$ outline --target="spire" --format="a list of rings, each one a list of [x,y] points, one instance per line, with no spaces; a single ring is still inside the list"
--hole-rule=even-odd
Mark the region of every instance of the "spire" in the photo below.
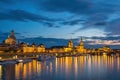
[[[72,37],[69,41],[68,46],[69,47],[73,47]]]
[[[81,46],[84,46],[84,43],[82,38],[81,36],[80,43],[79,45]]]
[[[72,42],[72,38],[71,37],[70,42]]]
[[[14,35],[14,30],[12,30],[11,33],[11,35]]]
[[[82,37],[81,36],[81,41],[83,41]]]

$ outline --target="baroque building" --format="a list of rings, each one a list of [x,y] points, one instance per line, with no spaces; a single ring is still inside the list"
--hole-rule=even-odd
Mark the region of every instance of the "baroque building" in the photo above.
[[[12,29],[11,34],[12,35],[8,36],[9,37],[5,40],[5,44],[14,45],[16,44],[16,38],[14,34],[14,31]]]
[[[73,43],[71,38],[68,43],[68,46],[64,48],[64,52],[72,52],[73,50]]]
[[[64,53],[64,50],[65,46],[53,46],[47,50],[47,52],[52,53]]]
[[[79,45],[75,47],[75,52],[80,53],[86,53],[87,50],[85,49],[83,39],[81,38]]]
[[[23,53],[38,53],[45,52],[45,46],[42,44],[41,44],[38,46],[37,46],[34,44],[33,44],[30,46],[26,44],[24,44],[23,49]]]
[[[40,44],[37,48],[37,52],[40,53],[41,52],[45,52],[46,51],[45,46],[44,44]]]
[[[54,46],[50,48],[49,48],[47,52],[54,53],[61,53],[68,52],[72,52],[73,48],[73,44],[72,39],[70,39],[67,46]]]
[[[0,44],[0,53],[9,52],[11,50],[16,50],[15,46],[16,44],[16,38],[14,34],[14,31],[12,29],[10,36],[9,35],[7,39],[3,41],[4,42]]]
[[[97,52],[100,53],[109,53],[113,51],[109,46],[104,46],[100,48],[99,47]]]

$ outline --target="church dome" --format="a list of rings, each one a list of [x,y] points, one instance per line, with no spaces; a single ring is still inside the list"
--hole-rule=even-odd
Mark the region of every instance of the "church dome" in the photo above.
[[[11,35],[7,38],[11,39],[16,40],[16,37],[13,35]]]
[[[14,31],[12,29],[11,34],[5,41],[6,44],[16,44],[16,37],[14,35]]]
[[[11,34],[8,38],[9,39],[17,40],[16,39],[16,37],[14,35],[14,31],[12,29]]]

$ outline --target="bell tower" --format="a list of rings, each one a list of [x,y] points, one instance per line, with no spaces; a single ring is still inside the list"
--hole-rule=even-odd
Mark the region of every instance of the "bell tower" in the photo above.
[[[73,44],[72,39],[70,39],[68,45],[69,48],[73,48]]]
[[[80,44],[80,46],[84,46],[84,43],[82,37],[81,38],[79,46]]]

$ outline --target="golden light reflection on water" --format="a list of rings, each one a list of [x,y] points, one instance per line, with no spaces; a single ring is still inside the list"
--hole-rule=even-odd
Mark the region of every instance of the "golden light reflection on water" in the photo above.
[[[0,80],[2,77],[2,66],[0,64]]]
[[[52,74],[53,69],[53,65],[51,61],[50,63],[50,74]]]
[[[117,58],[117,69],[120,70],[120,58]]]
[[[42,63],[41,62],[37,62],[37,66],[36,69],[38,74],[40,74],[42,70]]]
[[[53,75],[58,77],[61,76],[65,76],[65,79],[70,79],[68,78],[72,76],[71,75],[75,77],[74,79],[81,76],[88,75],[88,77],[91,76],[95,76],[99,74],[101,76],[105,76],[105,74],[109,74],[106,72],[110,72],[111,70],[118,69],[116,70],[120,72],[120,57],[108,56],[81,56],[79,57],[68,57],[56,58],[56,60],[42,62],[34,60],[32,62],[26,63],[21,63],[13,65],[5,65],[1,66],[0,64],[0,80],[2,79],[5,80],[9,79],[12,80],[16,79],[17,80],[21,79],[22,80],[31,80],[36,78],[37,76],[40,79],[44,79],[46,75],[49,75],[50,79],[52,79]]]
[[[75,68],[74,66],[75,70],[74,69],[75,73],[76,78],[78,74],[78,69],[79,65],[78,67],[78,61],[77,57],[74,58]]]

